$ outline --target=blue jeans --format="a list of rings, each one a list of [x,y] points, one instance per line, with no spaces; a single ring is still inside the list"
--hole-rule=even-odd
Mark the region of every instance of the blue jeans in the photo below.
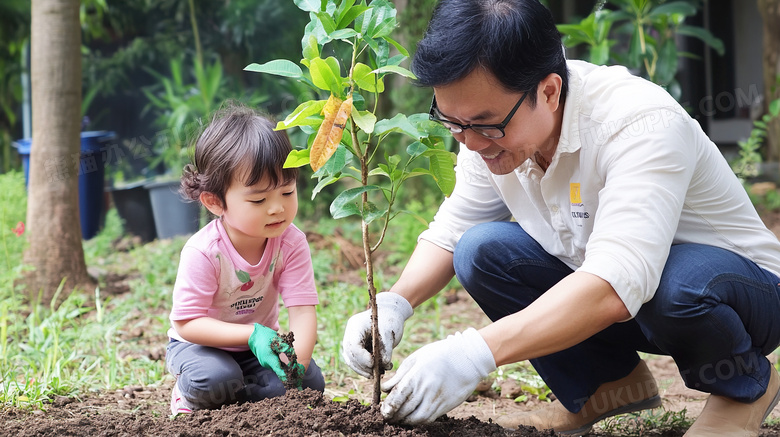
[[[198,409],[212,409],[227,404],[260,400],[283,395],[286,391],[282,382],[273,371],[260,365],[252,351],[230,352],[215,348],[183,342],[171,339],[167,347],[166,360],[168,371],[175,376],[181,395]],[[324,378],[313,358],[304,375],[303,388],[311,388],[320,392],[324,391]]]
[[[780,279],[751,261],[725,249],[699,244],[673,245],[654,297],[642,306],[635,318],[609,327],[579,344],[556,353],[530,360],[536,370],[556,396],[569,411],[577,412],[601,384],[627,376],[640,361],[637,351],[672,356],[687,387],[745,402],[752,402],[765,394],[772,366],[766,357],[780,345]],[[492,222],[475,226],[464,234],[455,248],[454,266],[458,279],[490,319],[494,321],[523,309],[566,276],[574,272],[567,265],[548,253],[515,222]]]

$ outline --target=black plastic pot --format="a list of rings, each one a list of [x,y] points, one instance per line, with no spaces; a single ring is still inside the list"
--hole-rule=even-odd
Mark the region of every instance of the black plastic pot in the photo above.
[[[149,192],[145,186],[148,181],[142,181],[140,182],[114,187],[110,189],[112,200],[122,221],[125,232],[140,237],[143,242],[149,242],[154,240],[157,236],[157,234]]]

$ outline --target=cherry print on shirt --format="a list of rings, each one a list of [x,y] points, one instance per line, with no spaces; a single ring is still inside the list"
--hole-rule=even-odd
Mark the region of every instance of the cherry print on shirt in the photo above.
[[[240,289],[242,291],[246,291],[250,289],[254,284],[250,277],[248,273],[240,269],[236,271],[237,277],[243,284]]]

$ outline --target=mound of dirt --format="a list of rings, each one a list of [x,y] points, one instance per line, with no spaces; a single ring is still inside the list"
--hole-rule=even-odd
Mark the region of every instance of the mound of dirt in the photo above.
[[[258,402],[224,406],[218,410],[205,410],[170,418],[166,404],[145,408],[142,404],[132,409],[96,408],[93,402],[71,402],[61,408],[53,408],[45,414],[18,410],[5,410],[0,415],[0,435],[27,436],[175,436],[179,437],[218,436],[248,437],[253,436],[296,437],[313,435],[320,436],[396,436],[400,437],[443,436],[483,437],[532,436],[553,436],[552,431],[540,432],[532,428],[507,430],[494,423],[480,421],[475,418],[461,419],[444,416],[432,423],[413,427],[385,423],[378,407],[364,405],[355,400],[340,403],[328,400],[318,392],[307,389],[303,391],[291,390],[287,395]]]

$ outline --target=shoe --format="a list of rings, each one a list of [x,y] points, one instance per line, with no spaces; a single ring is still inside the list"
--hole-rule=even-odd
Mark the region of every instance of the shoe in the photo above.
[[[627,376],[618,380],[602,384],[586,402],[578,413],[570,413],[561,403],[557,401],[537,411],[518,413],[497,418],[496,423],[506,428],[515,429],[521,425],[534,427],[540,430],[552,429],[559,435],[583,435],[588,433],[594,424],[608,417],[631,412],[660,407],[661,402],[655,380],[644,361],[640,361],[636,368]]]
[[[181,414],[191,414],[195,408],[184,398],[181,396],[180,392],[176,383],[175,383],[172,390],[171,403],[171,412],[173,417],[177,416]]]
[[[699,417],[685,434],[686,437],[707,436],[758,436],[761,425],[777,404],[780,399],[780,378],[777,371],[771,369],[770,379],[765,394],[757,400],[751,403],[742,403],[723,396],[710,395]]]

